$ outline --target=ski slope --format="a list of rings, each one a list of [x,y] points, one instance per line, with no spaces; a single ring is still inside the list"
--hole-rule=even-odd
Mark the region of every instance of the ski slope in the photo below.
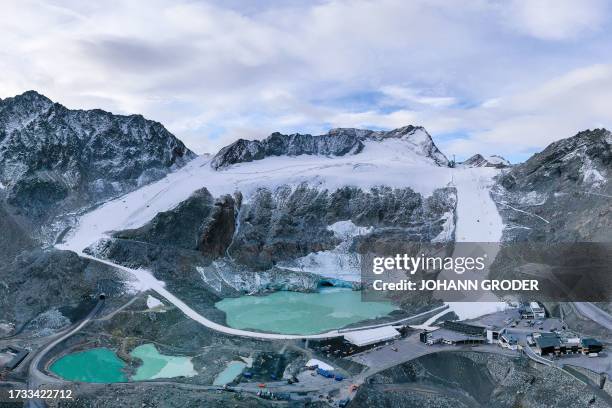
[[[502,237],[503,227],[502,219],[490,194],[490,190],[494,183],[494,178],[500,170],[489,167],[478,167],[476,168],[458,168],[454,174],[454,183],[457,189],[457,216],[455,234],[455,242],[460,243],[483,243],[482,247],[486,252],[489,258],[485,262],[487,266],[493,262],[499,249],[499,243]],[[469,298],[470,302],[446,302],[451,310],[455,312],[461,320],[469,319],[503,310],[507,307],[507,303],[497,301],[497,297],[491,293],[475,298]],[[460,276],[451,271],[443,271],[440,275],[439,279],[451,280],[456,279],[477,279],[488,273],[488,267],[483,271],[467,271]],[[476,245],[456,245],[453,257],[461,257],[474,256],[473,251]]]
[[[487,167],[482,168],[456,169],[454,175],[458,198],[457,209],[456,242],[500,242],[503,230],[503,222],[495,203],[489,193],[494,182],[493,178],[500,173],[498,169]]]

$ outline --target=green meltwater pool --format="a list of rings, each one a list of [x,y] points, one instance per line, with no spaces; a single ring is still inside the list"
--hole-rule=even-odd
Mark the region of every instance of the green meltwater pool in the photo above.
[[[189,357],[173,356],[160,354],[156,347],[152,344],[145,344],[135,348],[129,355],[142,359],[142,364],[138,367],[135,374],[129,379],[125,373],[126,363],[117,357],[114,351],[107,348],[96,348],[69,354],[60,358],[49,367],[50,371],[63,379],[74,381],[97,383],[109,383],[131,381],[139,381],[160,378],[189,377],[197,374]]]
[[[113,351],[107,348],[95,348],[66,355],[55,362],[49,367],[50,371],[64,379],[72,381],[103,383],[126,382],[128,379],[122,370],[127,364],[119,359]]]
[[[138,357],[144,362],[137,370],[136,374],[132,376],[132,380],[136,381],[160,378],[170,378],[182,376],[189,377],[196,375],[197,373],[194,368],[190,358],[186,357],[172,356],[160,354],[153,344],[147,344],[136,347],[130,354],[133,357]]]
[[[252,329],[266,332],[303,335],[320,333],[365,320],[385,316],[397,308],[389,302],[362,302],[360,292],[342,288],[327,288],[315,293],[304,293],[284,291],[275,292],[265,296],[244,296],[236,298],[227,298],[217,302],[215,306],[226,313],[227,325],[234,328],[245,329]]]

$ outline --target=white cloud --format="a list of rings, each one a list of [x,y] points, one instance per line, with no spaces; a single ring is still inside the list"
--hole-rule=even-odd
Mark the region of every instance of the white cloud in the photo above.
[[[563,75],[553,78],[534,88],[498,99],[493,103],[488,102],[478,107],[458,114],[464,119],[463,123],[458,123],[454,126],[470,129],[473,136],[444,144],[446,149],[460,155],[468,155],[478,151],[486,154],[509,152],[517,153],[533,151],[561,138],[569,137],[584,129],[612,125],[612,113],[609,108],[612,104],[612,64],[596,64],[590,66],[573,70]],[[447,112],[447,116],[456,116],[457,112]]]
[[[410,88],[394,85],[389,85],[381,88],[381,92],[390,98],[390,103],[413,103],[430,106],[435,108],[451,106],[457,102],[456,98],[447,96],[429,96],[423,95],[416,91]]]
[[[332,116],[329,120],[333,127],[353,127],[366,128],[379,127],[392,129],[404,126],[407,124],[415,124],[418,120],[418,116],[415,112],[407,110],[398,110],[387,114],[383,114],[375,111],[371,111],[351,113],[343,112]]]
[[[562,40],[578,37],[586,33],[598,30],[604,19],[607,9],[607,3],[602,0],[513,0],[509,9],[504,8],[503,12],[509,16],[509,23],[521,31],[537,38],[548,40]]]
[[[605,3],[598,1],[526,1],[503,2],[476,0],[459,4],[442,0],[359,0],[264,2],[161,0],[91,2],[44,0],[5,3],[0,17],[0,98],[35,89],[72,108],[101,108],[121,113],[139,113],[160,121],[198,152],[213,151],[238,137],[263,137],[273,131],[318,133],[332,126],[392,128],[409,124],[425,125],[435,138],[439,133],[468,134],[460,140],[445,140],[449,154],[487,150],[520,153],[585,127],[611,123],[612,115],[605,107],[610,105],[609,52],[610,34],[601,29],[610,21]]]

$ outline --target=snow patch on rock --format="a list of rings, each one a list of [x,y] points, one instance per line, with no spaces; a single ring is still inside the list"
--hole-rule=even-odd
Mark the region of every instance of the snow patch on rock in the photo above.
[[[333,232],[335,237],[345,240],[358,236],[367,234],[373,231],[373,227],[364,227],[355,225],[352,221],[348,220],[343,221],[339,221],[335,223],[328,226],[327,229]]]
[[[278,266],[282,268],[296,271],[313,273],[328,278],[338,279],[348,282],[356,282],[360,281],[361,275],[361,268],[360,255],[349,250],[355,237],[368,234],[373,231],[373,227],[359,227],[349,220],[337,222],[327,227],[338,238],[343,241],[334,248],[330,250],[315,252],[294,260],[279,263]]]
[[[532,191],[520,198],[519,203],[523,205],[532,206],[538,206],[542,205],[546,202],[547,196],[548,195],[541,193],[536,192],[538,191]]]
[[[511,166],[511,163],[506,159],[500,156],[496,155],[485,156],[480,154],[475,154],[460,164],[460,167],[491,167],[502,168]]]
[[[580,169],[584,183],[589,185],[593,187],[599,187],[606,183],[607,179],[594,165],[591,159],[587,156],[585,156],[582,165]]]
[[[447,211],[443,217],[444,221],[442,227],[442,231],[431,241],[436,243],[441,242],[448,242],[452,241],[455,231],[455,215],[454,211]]]
[[[146,303],[149,310],[150,309],[154,309],[163,306],[163,302],[156,298],[151,295],[148,295]]]
[[[56,307],[40,314],[28,323],[28,328],[34,332],[34,337],[42,337],[49,336],[70,325],[70,320],[60,312]]]

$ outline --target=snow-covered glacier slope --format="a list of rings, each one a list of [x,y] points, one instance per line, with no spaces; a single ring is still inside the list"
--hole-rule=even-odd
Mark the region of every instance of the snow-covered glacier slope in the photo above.
[[[160,180],[107,203],[80,217],[78,223],[64,238],[63,242],[58,247],[79,252],[111,231],[140,227],[153,218],[157,213],[171,209],[186,199],[196,190],[205,187],[215,196],[240,191],[247,203],[251,194],[261,188],[273,188],[283,185],[295,186],[305,183],[314,188],[333,190],[346,186],[354,186],[365,190],[378,186],[388,186],[394,188],[409,187],[427,198],[437,189],[450,185],[453,169],[438,165],[431,157],[415,152],[415,145],[399,138],[391,138],[379,140],[365,140],[360,154],[340,156],[309,155],[268,157],[262,160],[234,164],[221,170],[216,170],[210,165],[212,158],[208,156],[200,156],[183,167]],[[423,135],[417,134],[418,142],[422,143]]]
[[[437,280],[480,279],[488,273],[488,268],[493,261],[499,249],[498,244],[501,239],[504,225],[491,194],[491,190],[494,184],[494,177],[501,173],[498,168],[486,166],[470,167],[460,166],[451,170],[452,178],[452,185],[456,188],[457,194],[456,214],[449,221],[454,220],[453,226],[455,241],[460,244],[455,246],[453,257],[461,257],[474,256],[474,252],[479,247],[486,252],[488,260],[484,262],[487,267],[486,271],[467,272],[459,276],[451,270],[442,270]],[[452,311],[462,320],[474,318],[506,309],[507,303],[498,301],[497,297],[490,293],[484,294],[479,298],[461,299],[461,301],[448,301],[448,293],[440,293],[441,299],[446,299],[445,303],[448,308],[433,316],[421,325],[413,327],[419,329],[434,329],[433,325],[441,316]]]

